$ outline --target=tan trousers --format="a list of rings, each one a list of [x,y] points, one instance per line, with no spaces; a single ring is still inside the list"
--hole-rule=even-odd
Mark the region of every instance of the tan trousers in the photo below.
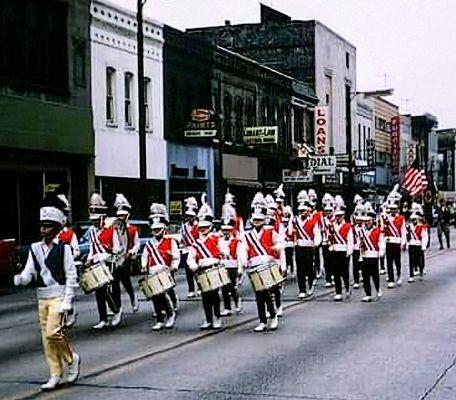
[[[39,312],[39,318],[40,322],[43,347],[47,363],[49,367],[51,375],[63,376],[64,368],[64,363],[71,364],[73,360],[72,352],[63,326],[64,322],[64,314],[60,313],[61,298],[53,298],[51,299],[42,299],[38,300]]]

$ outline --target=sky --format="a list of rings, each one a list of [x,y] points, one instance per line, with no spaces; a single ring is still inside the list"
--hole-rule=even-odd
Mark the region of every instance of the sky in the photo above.
[[[271,6],[295,19],[302,20],[316,19],[331,28],[357,47],[357,90],[361,91],[394,88],[395,94],[387,99],[400,106],[400,112],[415,114],[430,113],[438,117],[439,129],[456,128],[456,25],[454,21],[456,14],[456,0],[263,0],[264,4]],[[148,0],[144,12],[146,16],[180,29],[209,26],[223,25],[225,20],[230,20],[232,24],[260,22],[260,8],[258,0]],[[108,0],[114,3],[135,10],[137,0]]]

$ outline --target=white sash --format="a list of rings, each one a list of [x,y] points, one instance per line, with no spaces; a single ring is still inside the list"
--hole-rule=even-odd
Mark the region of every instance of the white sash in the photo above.
[[[301,236],[302,239],[312,241],[312,239],[307,233],[303,227],[303,226],[300,225],[299,217],[295,217],[295,221],[296,227]],[[305,222],[304,220],[304,224],[308,222],[308,220],[307,218]]]
[[[148,243],[147,241],[146,247],[148,250],[150,256],[154,259],[155,263],[155,265],[166,265],[165,261],[164,260],[159,251],[158,246],[153,243],[150,240]]]
[[[213,258],[213,256],[209,249],[207,247],[205,243],[200,239],[196,239],[194,244],[195,246],[199,251],[203,258]]]
[[[400,237],[400,235],[395,225],[394,224],[394,218],[393,221],[390,221],[389,225],[391,233],[396,237]]]
[[[258,254],[259,255],[263,255],[263,256],[268,254],[259,240],[257,236],[257,235],[256,231],[251,231],[246,233],[246,238],[250,245],[255,248],[255,249]]]

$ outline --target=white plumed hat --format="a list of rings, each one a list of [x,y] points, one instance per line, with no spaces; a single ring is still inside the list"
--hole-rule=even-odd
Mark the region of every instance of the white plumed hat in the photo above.
[[[114,203],[114,207],[117,208],[117,215],[126,215],[130,214],[131,209],[131,205],[124,195],[121,193],[117,193],[115,199]]]
[[[212,226],[214,216],[213,211],[209,204],[207,203],[206,198],[206,193],[203,193],[201,197],[201,203],[202,203],[198,213],[198,227],[208,227]]]
[[[62,226],[65,224],[66,218],[63,212],[57,208],[55,207],[50,206],[46,206],[41,208],[40,209],[40,221],[41,223],[46,222],[52,222]]]
[[[106,203],[103,199],[101,195],[97,193],[93,193],[89,201],[89,218],[93,220],[99,219],[103,216],[105,216],[107,212],[107,208]]]

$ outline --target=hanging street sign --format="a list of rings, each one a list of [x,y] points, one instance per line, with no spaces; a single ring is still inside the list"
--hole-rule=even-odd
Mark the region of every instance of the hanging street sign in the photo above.
[[[243,139],[245,143],[250,145],[257,144],[276,144],[278,141],[278,126],[263,126],[261,127],[247,127],[244,131],[244,135]]]
[[[217,133],[217,124],[214,111],[205,109],[194,109],[190,116],[190,121],[186,123],[186,128],[184,131],[184,136],[188,138],[207,138],[216,137]]]
[[[312,171],[314,175],[334,175],[336,172],[336,156],[314,156],[308,158],[307,162],[308,168]]]

